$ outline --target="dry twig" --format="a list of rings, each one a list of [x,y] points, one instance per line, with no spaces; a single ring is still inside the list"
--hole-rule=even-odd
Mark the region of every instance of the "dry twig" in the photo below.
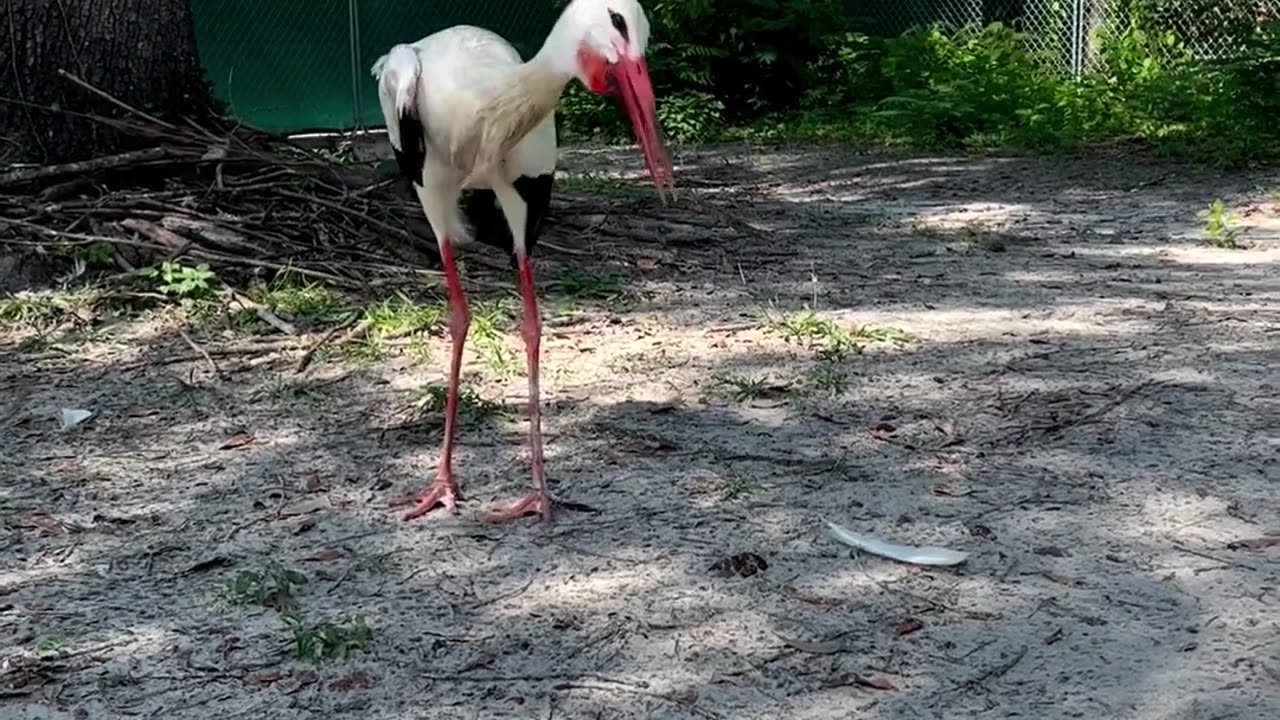
[[[230,129],[168,124],[64,72],[67,80],[121,108],[124,118],[91,118],[152,143],[145,149],[58,165],[19,169],[0,175],[0,245],[44,253],[102,244],[114,264],[126,272],[95,278],[115,284],[132,281],[151,265],[184,257],[209,265],[225,281],[283,271],[354,290],[437,278],[438,252],[416,204],[394,179],[380,178],[370,167],[340,164],[283,138],[240,126]],[[264,321],[288,335],[292,326],[254,310]]]
[[[219,367],[207,351],[194,342],[194,341],[185,331],[179,330],[180,335],[187,344],[190,347],[202,357],[210,367],[214,375],[220,379],[224,376]]]
[[[341,331],[356,320],[354,315],[345,322],[334,327],[306,350],[295,369],[295,373],[302,373],[309,366],[318,350],[327,344]],[[372,324],[372,319],[365,318],[343,335],[336,345],[342,346],[366,332]]]

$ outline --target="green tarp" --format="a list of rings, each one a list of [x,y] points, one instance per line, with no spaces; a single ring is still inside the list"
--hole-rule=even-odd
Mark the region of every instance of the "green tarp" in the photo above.
[[[374,60],[397,42],[411,42],[440,29],[463,22],[488,28],[507,38],[525,58],[535,52],[558,15],[553,3],[512,0],[484,2],[401,0],[192,0],[199,52],[216,95],[229,103],[233,115],[247,124],[275,132],[296,132],[382,126],[374,81],[368,71]]]

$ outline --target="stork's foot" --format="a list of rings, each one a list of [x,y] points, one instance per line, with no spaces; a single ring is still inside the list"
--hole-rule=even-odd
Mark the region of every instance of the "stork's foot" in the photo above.
[[[482,521],[489,523],[499,523],[508,522],[532,514],[540,515],[544,522],[551,520],[553,500],[547,492],[540,490],[533,490],[523,498],[508,507],[491,511],[482,516]]]
[[[406,521],[423,516],[439,505],[444,507],[450,514],[456,514],[456,502],[460,497],[455,483],[449,477],[443,477],[438,479],[422,494],[401,497],[392,502],[392,507],[413,504],[414,506],[401,517]]]

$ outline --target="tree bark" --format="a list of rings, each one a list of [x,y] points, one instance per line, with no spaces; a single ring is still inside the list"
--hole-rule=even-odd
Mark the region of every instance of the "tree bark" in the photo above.
[[[57,73],[61,68],[134,107],[166,120],[205,116],[215,107],[199,61],[189,0],[0,0],[0,119],[0,162],[62,163],[132,149],[144,142],[123,136],[102,124],[66,112],[120,117],[123,113],[118,107],[78,87]]]

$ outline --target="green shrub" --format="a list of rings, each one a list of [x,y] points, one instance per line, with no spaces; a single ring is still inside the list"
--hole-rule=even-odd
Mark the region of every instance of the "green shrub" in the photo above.
[[[773,109],[789,106],[821,81],[827,54],[840,49],[846,25],[839,0],[658,0],[645,5],[652,27],[647,63],[659,101],[662,126],[676,141],[696,141],[714,136],[728,123],[746,123]],[[564,97],[559,111],[563,129],[569,134],[621,139],[629,136],[627,124],[610,102],[575,86]]]
[[[877,72],[882,72],[891,94],[878,102],[874,114],[877,124],[915,138],[921,145],[959,145],[973,138],[999,137],[1002,143],[1050,138],[1057,128],[1049,116],[1054,102],[1055,79],[1027,53],[1018,34],[997,23],[984,28],[966,27],[949,34],[939,28],[911,31],[887,41]]]
[[[1162,152],[1233,164],[1275,153],[1280,138],[1280,20],[1260,21],[1239,0],[1120,0],[1111,23],[1096,35],[1090,71],[1079,79],[1069,76],[1055,59],[1031,52],[1025,37],[1005,25],[915,28],[895,37],[874,38],[851,31],[836,0],[658,0],[647,6],[654,27],[648,63],[659,99],[659,116],[668,135],[677,142],[703,141],[724,135],[774,140],[827,139],[870,145],[939,148],[1005,147],[1043,151],[1069,151],[1091,143],[1113,140],[1142,141]],[[559,108],[565,134],[630,139],[628,124],[612,103],[573,85]],[[1195,58],[1189,47],[1235,47],[1231,62],[1210,62]]]

